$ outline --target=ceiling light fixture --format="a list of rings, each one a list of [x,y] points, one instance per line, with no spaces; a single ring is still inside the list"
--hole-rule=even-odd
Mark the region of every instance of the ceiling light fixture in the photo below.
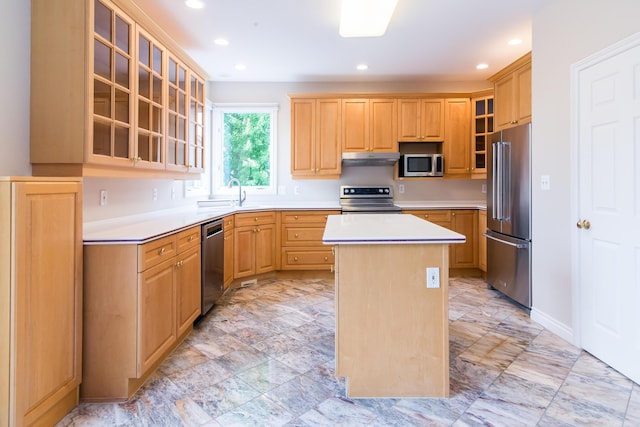
[[[186,6],[187,6],[194,9],[200,9],[204,8],[205,5],[203,1],[199,0],[186,0],[185,2]]]
[[[362,71],[366,70],[368,69],[368,65],[364,64],[360,64],[356,66],[357,70]]]
[[[488,64],[484,63],[481,63],[476,66],[476,69],[481,70],[486,69],[488,68]]]
[[[223,38],[218,38],[214,40],[214,43],[219,46],[227,46],[229,45],[229,41]]]
[[[397,4],[398,0],[342,0],[342,4],[340,26],[340,35],[343,37],[378,37],[384,34]]]
[[[519,45],[522,44],[523,41],[520,39],[516,38],[511,40],[506,43],[511,46]]]

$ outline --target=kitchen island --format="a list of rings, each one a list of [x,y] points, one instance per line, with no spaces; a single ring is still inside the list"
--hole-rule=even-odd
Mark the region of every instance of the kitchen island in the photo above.
[[[449,244],[465,243],[465,236],[411,215],[394,214],[329,215],[322,242],[335,247],[336,357],[336,375],[346,377],[348,397],[449,397],[448,279]]]

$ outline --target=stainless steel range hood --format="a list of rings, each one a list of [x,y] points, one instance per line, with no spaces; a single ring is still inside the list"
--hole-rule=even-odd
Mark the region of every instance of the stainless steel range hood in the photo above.
[[[397,152],[342,152],[342,162],[343,166],[392,166],[399,160],[400,154]]]

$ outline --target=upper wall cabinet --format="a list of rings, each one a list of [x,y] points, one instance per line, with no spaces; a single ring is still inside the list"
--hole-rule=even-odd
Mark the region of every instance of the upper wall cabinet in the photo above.
[[[398,99],[398,141],[407,142],[415,141],[420,142],[439,141],[443,141],[444,137],[444,99],[438,98],[408,98],[408,99]]]
[[[396,124],[397,106],[397,100],[393,99],[342,99],[342,152],[391,152],[398,151]]]
[[[469,142],[470,128],[470,98],[450,98],[445,101],[445,136],[443,144],[445,175],[450,175],[469,174],[470,170],[470,146]]]
[[[204,96],[204,72],[152,21],[130,0],[32,0],[31,5],[31,160],[34,175],[71,176],[157,177],[187,178],[202,171],[202,131]],[[188,108],[188,100],[196,100],[194,108]]]
[[[291,98],[291,175],[297,179],[339,179],[341,172],[341,151],[342,147],[341,138],[342,133],[341,122],[341,111],[342,103],[340,99],[326,98],[328,99]]]
[[[511,127],[530,122],[531,118],[531,53],[528,53],[488,79],[494,83],[495,109],[495,130],[500,130]]]
[[[471,167],[472,177],[486,179],[487,157],[487,145],[494,128],[494,103],[493,90],[488,90],[481,93],[475,93],[471,99],[472,117]]]

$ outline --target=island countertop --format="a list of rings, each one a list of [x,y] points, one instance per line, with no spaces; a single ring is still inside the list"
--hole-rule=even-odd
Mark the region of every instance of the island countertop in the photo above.
[[[467,240],[465,236],[409,214],[355,214],[351,215],[329,215],[323,237],[323,243],[328,244],[440,244],[463,243]]]

